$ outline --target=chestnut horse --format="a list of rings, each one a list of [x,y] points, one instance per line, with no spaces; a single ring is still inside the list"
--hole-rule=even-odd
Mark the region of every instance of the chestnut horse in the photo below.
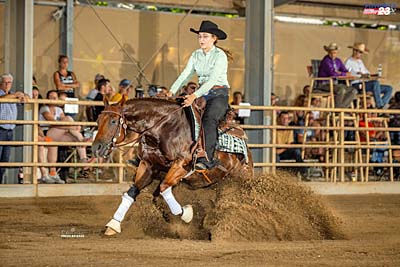
[[[163,99],[146,98],[142,99],[131,99],[124,103],[123,99],[117,104],[109,105],[108,100],[104,100],[105,108],[98,119],[98,132],[92,146],[93,153],[101,157],[107,157],[114,148],[121,144],[135,142],[139,143],[138,155],[141,160],[133,184],[127,192],[123,194],[121,203],[110,222],[106,226],[106,235],[111,235],[122,232],[120,224],[124,218],[126,213],[142,189],[150,184],[161,170],[167,173],[157,189],[166,202],[174,215],[180,215],[182,220],[188,223],[192,220],[193,210],[191,205],[181,206],[176,200],[172,192],[172,187],[183,180],[194,188],[206,187],[229,174],[245,171],[252,175],[253,171],[253,164],[250,152],[248,148],[248,162],[246,163],[242,154],[238,154],[216,151],[220,166],[214,168],[201,173],[192,171],[192,150],[193,142],[190,124],[183,108],[174,101]],[[133,141],[131,136],[136,136]]]

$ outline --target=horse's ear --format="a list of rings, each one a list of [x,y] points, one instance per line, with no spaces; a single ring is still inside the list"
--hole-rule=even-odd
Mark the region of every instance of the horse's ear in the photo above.
[[[104,94],[103,101],[105,107],[106,109],[109,105],[109,100],[107,96],[105,95]]]
[[[126,100],[126,99],[123,95],[118,103],[119,106],[120,104],[121,108],[124,104]]]

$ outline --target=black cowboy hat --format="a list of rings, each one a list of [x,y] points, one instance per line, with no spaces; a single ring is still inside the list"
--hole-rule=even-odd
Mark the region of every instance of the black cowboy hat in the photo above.
[[[195,33],[197,34],[200,32],[205,32],[213,34],[217,36],[219,40],[223,40],[227,38],[227,37],[226,33],[218,28],[218,25],[210,21],[206,20],[201,22],[200,28],[198,31],[192,28],[190,28],[190,31]]]

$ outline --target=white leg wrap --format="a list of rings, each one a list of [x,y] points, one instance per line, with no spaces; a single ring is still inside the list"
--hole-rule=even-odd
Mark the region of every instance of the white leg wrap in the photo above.
[[[133,204],[134,200],[134,199],[130,197],[127,193],[124,193],[122,197],[122,200],[118,208],[113,217],[116,221],[121,222],[124,218],[131,205]]]
[[[176,200],[172,193],[172,187],[168,187],[164,192],[160,193],[168,205],[170,209],[172,214],[177,215],[182,214],[182,208],[181,206]]]

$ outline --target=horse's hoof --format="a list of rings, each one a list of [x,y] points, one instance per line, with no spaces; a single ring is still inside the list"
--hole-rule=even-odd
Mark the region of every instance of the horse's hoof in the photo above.
[[[183,210],[183,212],[181,218],[184,222],[189,223],[190,223],[193,218],[193,209],[191,205],[187,205],[182,208]]]
[[[116,234],[117,234],[117,232],[111,228],[109,227],[107,227],[104,233],[105,236],[112,236]]]
[[[121,227],[120,222],[114,219],[113,219],[108,222],[106,226],[107,228],[104,234],[109,236],[114,235],[117,233],[121,233]]]

